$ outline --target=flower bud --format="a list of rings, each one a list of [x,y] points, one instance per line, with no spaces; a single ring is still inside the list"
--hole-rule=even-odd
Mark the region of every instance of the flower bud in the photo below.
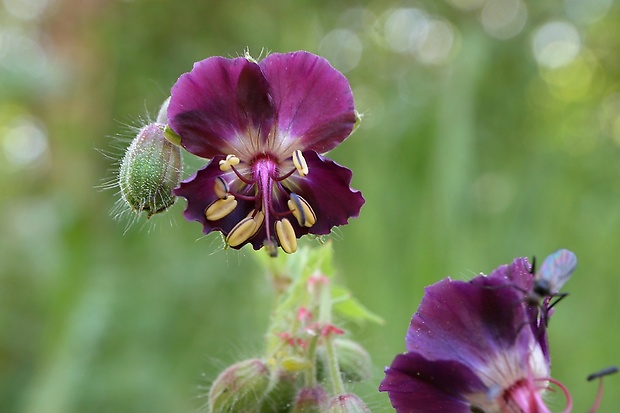
[[[292,413],[321,413],[323,412],[327,401],[328,395],[325,389],[320,386],[314,386],[316,387],[302,388],[296,395],[293,406]]]
[[[272,384],[269,392],[262,402],[260,413],[289,413],[296,393],[299,386],[298,375],[287,372],[280,369],[274,374],[272,374]]]
[[[142,128],[126,151],[121,163],[119,174],[119,184],[123,201],[134,211],[138,213],[146,211],[147,217],[162,212],[174,204],[176,198],[172,191],[179,185],[181,179],[182,163],[180,147],[174,145],[164,138],[165,125],[161,123],[151,123]]]
[[[369,353],[358,343],[348,339],[338,338],[333,340],[340,371],[344,381],[357,382],[370,379],[372,365]],[[319,364],[319,378],[322,375],[326,365],[328,364],[326,352],[324,347],[320,347],[317,352]]]
[[[325,413],[370,413],[370,411],[363,401],[355,394],[344,394],[336,396],[329,400],[327,410],[326,408]]]
[[[259,359],[249,359],[234,364],[223,371],[216,379],[213,383],[209,392],[209,413],[230,412],[259,412],[261,403],[270,390],[271,384],[271,374],[267,365]]]

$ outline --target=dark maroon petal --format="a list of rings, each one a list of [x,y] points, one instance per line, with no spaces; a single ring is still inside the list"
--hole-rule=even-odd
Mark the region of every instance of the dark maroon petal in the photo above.
[[[182,145],[191,153],[206,158],[211,158],[217,155],[235,154],[242,157],[254,149],[251,145],[252,140],[266,139],[271,129],[274,118],[274,109],[269,93],[269,85],[258,65],[244,58],[228,59],[220,57],[212,57],[196,63],[191,71],[182,75],[172,88],[168,114],[169,125],[181,138]]]
[[[470,403],[463,396],[467,394],[487,392],[487,388],[471,370],[464,365],[456,361],[430,361],[415,353],[398,354],[392,364],[385,372],[386,376],[380,385],[379,391],[388,392],[391,403],[398,413],[471,413]]]
[[[271,87],[271,92],[277,115],[277,140],[282,143],[281,149],[287,156],[295,150],[312,150],[322,154],[337,146],[351,133],[356,119],[352,92],[347,79],[323,58],[304,51],[284,54],[272,54],[262,60],[259,64]]]
[[[513,263],[508,265],[503,265],[492,271],[488,278],[499,278],[505,280],[518,290],[525,294],[532,289],[533,277],[531,273],[531,266],[526,258],[518,258],[513,261]]]
[[[216,177],[220,176],[226,178],[228,174],[235,174],[231,172],[226,173],[221,171],[219,167],[219,161],[224,158],[221,156],[217,156],[210,161],[205,167],[199,170],[192,176],[181,183],[179,187],[174,191],[176,196],[181,196],[187,199],[187,207],[184,213],[185,218],[190,221],[197,221],[203,224],[203,231],[206,235],[214,230],[219,230],[226,234],[241,220],[247,216],[254,207],[254,202],[238,199],[238,204],[234,211],[222,219],[215,221],[210,221],[206,219],[205,210],[209,205],[217,199],[213,189]],[[232,178],[228,178],[227,181],[232,181]]]
[[[303,178],[296,174],[286,180],[285,185],[293,192],[299,195],[307,201],[314,211],[317,217],[316,223],[307,232],[318,235],[329,234],[333,227],[346,224],[349,218],[358,216],[361,208],[365,201],[360,191],[351,189],[350,184],[352,173],[349,169],[339,165],[333,161],[312,151],[302,152],[309,168],[309,174]]]
[[[489,275],[490,279],[496,278],[504,280],[521,294],[521,298],[526,311],[529,326],[542,349],[545,358],[549,361],[549,351],[546,324],[553,311],[548,309],[549,300],[547,297],[540,306],[535,304],[527,304],[527,295],[532,291],[533,281],[532,266],[526,258],[516,258],[512,264],[500,266]]]
[[[487,365],[489,360],[493,359],[516,345],[516,339],[519,334],[531,334],[526,327],[527,319],[523,304],[523,294],[501,279],[479,276],[468,282],[445,279],[425,289],[425,293],[418,311],[412,319],[406,338],[407,349],[411,352],[416,352],[431,360],[458,360],[475,371]]]

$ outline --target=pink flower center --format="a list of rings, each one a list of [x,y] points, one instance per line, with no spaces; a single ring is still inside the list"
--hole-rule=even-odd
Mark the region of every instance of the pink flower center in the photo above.
[[[569,413],[572,408],[572,400],[570,394],[564,385],[552,378],[536,379],[530,378],[520,380],[503,392],[498,400],[500,407],[502,413],[551,413],[551,411],[546,405],[542,397],[543,392],[547,389],[549,383],[553,383],[561,389],[565,396],[567,404],[563,413]],[[535,382],[544,383],[543,386]]]

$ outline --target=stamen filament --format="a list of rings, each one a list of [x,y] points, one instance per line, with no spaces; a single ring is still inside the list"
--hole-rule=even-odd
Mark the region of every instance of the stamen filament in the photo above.
[[[236,197],[234,198],[238,198],[240,199],[249,201],[253,201],[257,199],[257,196],[255,195],[246,195],[242,193],[231,192],[233,193],[230,193]]]
[[[603,378],[604,376],[618,372],[618,368],[614,366],[607,368],[602,370],[596,373],[589,375],[587,379],[589,381],[599,378],[599,385],[596,398],[592,406],[588,411],[588,413],[596,413],[601,403],[603,395]]]
[[[240,180],[249,185],[251,185],[255,183],[254,181],[250,180],[249,180],[240,173],[234,166],[230,166],[230,168],[237,176]]]
[[[572,398],[569,391],[568,390],[562,383],[557,380],[550,377],[546,378],[539,378],[534,380],[534,381],[538,381],[549,382],[555,384],[564,393],[566,401],[566,406],[563,412],[561,413],[570,413],[572,409]]]
[[[274,178],[274,181],[280,182],[286,179],[292,175],[296,170],[297,169],[292,169],[284,175],[279,176],[276,178]]]

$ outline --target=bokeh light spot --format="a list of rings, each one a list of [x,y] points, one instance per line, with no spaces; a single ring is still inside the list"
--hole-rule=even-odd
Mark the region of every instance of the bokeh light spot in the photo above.
[[[425,38],[428,30],[429,18],[425,12],[419,9],[413,8],[402,8],[391,11],[385,22],[384,35],[385,41],[388,48],[396,52],[404,53],[409,52],[416,43]]]
[[[553,21],[543,25],[536,30],[532,39],[532,50],[537,61],[541,66],[552,69],[560,68],[570,63],[576,58],[580,51],[581,47],[581,38],[575,26],[567,22],[557,21]]]
[[[13,126],[8,128],[4,134],[2,144],[6,160],[17,167],[27,167],[41,159],[48,152],[48,139],[46,133],[36,120],[23,118],[16,121]]]
[[[567,16],[572,20],[581,23],[592,23],[604,17],[608,12],[612,4],[612,0],[565,0],[565,8]]]
[[[346,29],[336,29],[324,36],[320,43],[319,48],[320,54],[330,61],[333,66],[342,72],[350,71],[358,65],[362,54],[363,47],[362,43],[357,34],[350,30]]]
[[[351,30],[359,32],[363,32],[368,30],[376,24],[377,17],[372,12],[365,8],[361,7],[355,7],[347,10],[341,14],[338,20],[338,26],[350,29]]]
[[[29,76],[36,77],[40,76],[45,72],[47,65],[47,58],[41,46],[29,36],[21,31],[16,29],[0,30],[0,66],[20,75],[21,76]]]
[[[584,56],[574,60],[569,64],[556,69],[541,68],[540,75],[546,83],[551,93],[555,98],[566,102],[575,101],[584,97],[588,94],[592,84],[595,69],[592,61]]]
[[[442,20],[433,19],[428,22],[426,32],[424,37],[420,39],[416,39],[415,46],[413,53],[422,63],[433,65],[437,65],[442,64],[449,60],[452,55],[455,43],[455,30],[451,24]]]
[[[484,7],[480,16],[481,22],[486,32],[496,38],[503,40],[513,37],[520,33],[523,29],[527,20],[527,8],[524,2],[520,0],[490,0]]]

